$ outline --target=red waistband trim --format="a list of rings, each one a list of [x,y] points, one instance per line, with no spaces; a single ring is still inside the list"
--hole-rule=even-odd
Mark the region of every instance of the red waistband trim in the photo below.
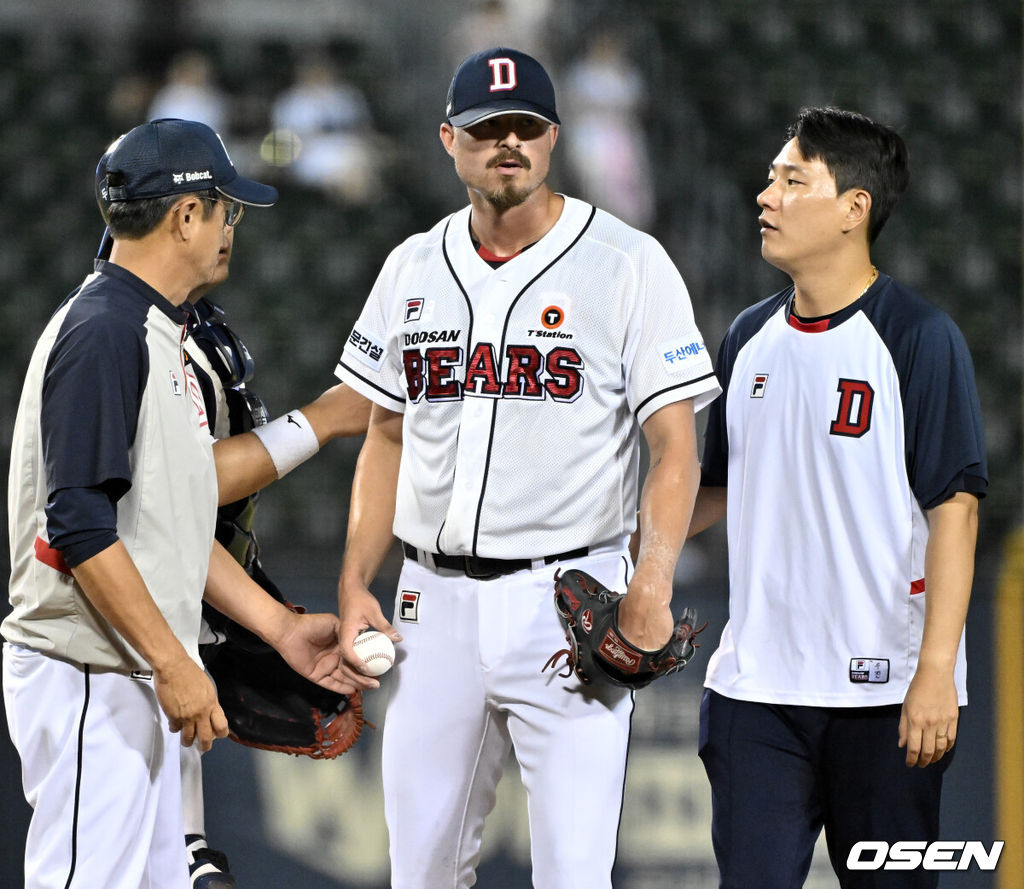
[[[72,572],[59,551],[53,548],[46,542],[37,536],[34,545],[36,559],[50,567],[65,575],[72,576]]]

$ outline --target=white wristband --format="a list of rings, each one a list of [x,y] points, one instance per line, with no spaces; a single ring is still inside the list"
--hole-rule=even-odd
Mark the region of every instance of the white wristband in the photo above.
[[[319,444],[317,436],[310,423],[300,410],[297,409],[264,425],[256,427],[252,430],[267,450],[275,467],[279,479],[319,451]]]

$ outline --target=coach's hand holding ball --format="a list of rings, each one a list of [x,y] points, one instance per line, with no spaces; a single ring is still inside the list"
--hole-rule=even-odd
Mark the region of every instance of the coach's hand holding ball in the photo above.
[[[380,631],[374,630],[363,630],[356,638],[353,644],[354,650],[362,662],[360,669],[365,675],[376,677],[385,673],[393,666],[395,659],[395,648],[390,638]]]

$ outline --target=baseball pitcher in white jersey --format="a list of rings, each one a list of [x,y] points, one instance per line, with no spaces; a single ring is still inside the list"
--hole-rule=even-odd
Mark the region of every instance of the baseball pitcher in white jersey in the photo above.
[[[384,729],[383,778],[394,888],[473,886],[484,826],[508,752],[514,749],[528,797],[534,885],[539,889],[610,888],[633,699],[625,689],[590,687],[540,669],[565,640],[553,606],[553,575],[561,565],[577,566],[626,595],[620,618],[625,636],[642,647],[659,648],[672,632],[672,579],[699,481],[694,414],[720,392],[683,280],[658,242],[587,203],[551,191],[545,182],[560,126],[551,79],[536,60],[516,50],[495,47],[465,59],[452,80],[440,136],[471,203],[398,247],[387,260],[337,364],[338,377],[374,401],[370,427],[357,467],[339,595],[344,657],[357,666],[350,644],[358,631],[373,626],[400,642]],[[368,588],[395,536],[405,556],[390,624]],[[626,544],[635,527],[641,430],[652,455],[639,506],[642,543],[634,569]],[[591,813],[586,842],[564,830],[566,807]]]

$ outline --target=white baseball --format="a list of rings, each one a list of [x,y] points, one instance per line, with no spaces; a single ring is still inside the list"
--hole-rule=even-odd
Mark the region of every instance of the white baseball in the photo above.
[[[359,634],[354,641],[354,648],[356,653],[361,659],[363,663],[361,670],[364,674],[375,677],[384,674],[393,666],[395,658],[395,651],[393,643],[384,633],[374,630],[366,630]]]

